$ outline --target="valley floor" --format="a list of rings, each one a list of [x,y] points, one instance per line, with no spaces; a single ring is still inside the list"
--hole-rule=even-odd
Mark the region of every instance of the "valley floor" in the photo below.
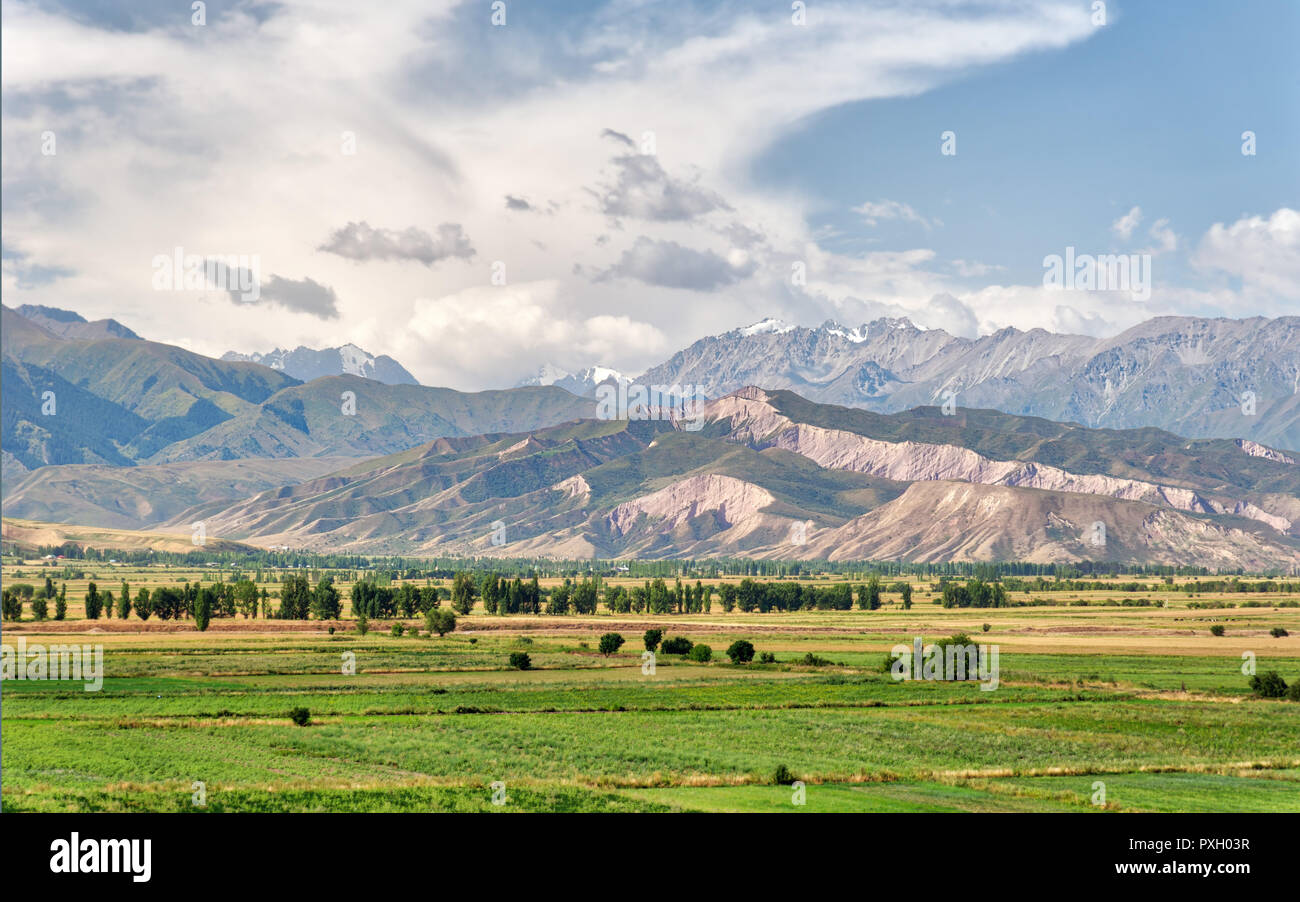
[[[296,631],[259,629],[259,622],[217,621],[208,632],[129,629],[119,622],[6,625],[3,641],[102,643],[106,677],[98,693],[64,682],[5,680],[2,718],[4,811],[327,811],[1300,811],[1300,703],[1250,697],[1241,652],[1254,651],[1259,669],[1300,681],[1300,608],[1220,610],[1040,607],[1019,609],[947,610],[927,605],[905,610],[637,617],[466,617],[448,637],[395,637],[377,622],[366,637],[304,621]],[[960,633],[1000,647],[1001,686],[985,693],[976,683],[897,682],[879,666],[890,646]],[[660,653],[653,674],[643,673],[641,633],[650,626],[712,646],[715,660],[703,664]],[[731,665],[722,654],[739,637],[776,656],[776,663]],[[605,658],[596,651],[600,635],[612,629],[628,640],[619,653]],[[300,705],[310,711],[310,724],[296,727],[287,712]],[[509,669],[512,652],[528,653],[533,670]],[[1227,624],[1227,636],[1210,636],[1210,622]],[[804,787],[777,783],[778,767]],[[341,672],[354,654],[356,674]],[[802,664],[808,653],[827,663]]]

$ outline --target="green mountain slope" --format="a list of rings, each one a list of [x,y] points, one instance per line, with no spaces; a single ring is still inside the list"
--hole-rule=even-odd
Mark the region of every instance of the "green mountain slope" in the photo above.
[[[701,431],[681,430],[671,423],[586,420],[520,434],[448,438],[228,505],[208,504],[187,510],[172,525],[203,518],[212,534],[257,544],[286,544],[296,548],[414,554],[601,556],[897,557],[920,559],[1122,560],[1262,568],[1300,566],[1300,464],[1256,456],[1233,443],[1185,441],[1153,430],[1095,430],[985,411],[966,411],[963,420],[924,410],[890,416],[809,403],[795,395],[747,389],[709,404]],[[1268,493],[1243,491],[1233,465],[1274,490]],[[1098,522],[1111,532],[1109,542],[1095,543]]]

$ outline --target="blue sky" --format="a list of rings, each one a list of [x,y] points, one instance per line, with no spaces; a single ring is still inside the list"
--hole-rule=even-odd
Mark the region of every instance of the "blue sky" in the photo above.
[[[699,338],[773,316],[806,325],[899,316],[969,337],[1009,326],[1110,336],[1157,315],[1274,316],[1295,313],[1300,296],[1300,85],[1294,48],[1300,35],[1300,4],[1278,0],[1107,3],[1105,24],[1094,23],[1091,0],[814,0],[801,25],[786,2],[602,0],[563,4],[511,1],[499,26],[487,0],[279,0],[213,0],[198,26],[186,2],[1,0],[4,303],[46,304],[119,319],[142,335],[209,354],[350,343],[397,358],[423,382],[468,389],[508,386],[546,362],[573,370],[597,363],[637,374]],[[1149,254],[1150,296],[1122,290],[1062,291],[1044,284],[1043,258],[1074,246],[1079,254]],[[180,249],[195,260],[245,258],[265,289],[255,298],[215,285],[160,289],[155,264]],[[940,133],[956,133],[957,155],[940,154]],[[1257,133],[1257,155],[1242,156],[1240,134]]]
[[[1128,0],[1108,5],[1110,24],[1091,38],[1060,51],[1033,54],[960,77],[920,96],[845,104],[812,116],[756,159],[751,176],[759,184],[795,187],[818,201],[811,222],[835,229],[842,247],[902,250],[923,241],[943,255],[1002,265],[1019,282],[1042,274],[1041,258],[1070,244],[1104,251],[1114,244],[1109,225],[1134,205],[1170,221],[1175,230],[1201,232],[1210,225],[1285,206],[1300,207],[1300,78],[1296,49],[1300,34],[1300,4],[1269,0],[1164,2]],[[901,199],[925,217],[942,219],[942,228],[904,222],[887,229],[866,227],[841,201],[845,196]],[[947,158],[932,152],[947,129],[958,133],[958,155]],[[1259,135],[1256,156],[1242,156],[1240,134],[1249,129]],[[1164,261],[1180,283],[1192,278],[1182,261]]]

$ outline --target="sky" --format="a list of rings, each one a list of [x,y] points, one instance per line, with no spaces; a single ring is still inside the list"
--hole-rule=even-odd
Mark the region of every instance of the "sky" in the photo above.
[[[1300,7],[1289,1],[916,0],[912,2],[580,2],[209,2],[198,11],[174,0],[2,2],[0,6],[0,127],[4,304],[45,304],[118,320],[144,336],[210,355],[349,343],[396,358],[424,383],[466,390],[508,387],[548,362],[570,370],[601,363],[635,375],[697,339],[772,316],[809,327],[831,319],[852,327],[886,315],[972,337],[1010,326],[1108,337],[1155,315],[1276,316],[1300,313]],[[1046,258],[1065,255],[1146,254],[1151,290],[1065,290],[1045,283]],[[169,283],[163,263],[181,256],[227,262],[213,274],[256,274],[255,293],[224,283]]]

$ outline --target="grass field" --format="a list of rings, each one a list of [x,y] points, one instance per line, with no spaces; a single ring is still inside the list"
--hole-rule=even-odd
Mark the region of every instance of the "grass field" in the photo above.
[[[1273,605],[1295,598],[1247,596],[1194,599],[1237,606],[1191,609],[1183,593],[1170,593],[1167,608],[1106,606],[1130,592],[1052,593],[1051,606],[947,610],[929,603],[929,586],[916,583],[917,603],[910,611],[890,602],[877,611],[563,617],[469,615],[448,637],[395,637],[378,621],[363,638],[345,618],[332,636],[320,622],[217,620],[202,634],[189,621],[83,620],[80,588],[69,582],[69,621],[5,623],[4,641],[93,643],[104,646],[103,690],[89,693],[72,682],[5,680],[2,717],[4,810],[400,811],[1300,811],[1300,703],[1251,697],[1241,663],[1244,651],[1291,682],[1300,680],[1300,608]],[[1000,648],[1000,686],[985,692],[975,683],[896,681],[879,666],[890,646],[960,633]],[[660,654],[653,674],[643,673],[641,634],[650,626],[712,646],[716,658],[707,664]],[[101,588],[153,586],[201,573],[92,565]],[[732,665],[721,653],[739,637],[776,656],[775,664]],[[42,567],[5,567],[5,583],[43,583]],[[612,630],[628,639],[619,654],[599,655],[598,636]],[[511,652],[527,652],[533,670],[509,669]],[[311,711],[306,727],[290,722],[289,710],[301,706]],[[777,768],[784,766],[803,787],[776,784]],[[817,667],[800,663],[809,652],[830,662]]]

